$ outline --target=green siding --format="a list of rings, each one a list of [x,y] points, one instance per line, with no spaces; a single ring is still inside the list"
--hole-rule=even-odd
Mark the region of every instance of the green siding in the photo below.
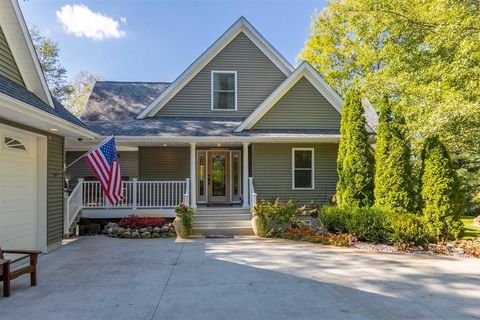
[[[304,76],[257,122],[252,129],[339,129],[341,115],[309,81]]]
[[[23,86],[24,86],[23,80],[11,51],[1,27],[0,28],[0,75],[1,75]]]
[[[152,180],[156,179],[163,180],[182,180],[188,178],[190,175],[190,147],[139,147],[139,178],[143,180]]]
[[[48,173],[47,180],[47,242],[48,246],[61,242],[63,237],[63,229],[64,193],[63,173],[62,173],[64,162],[64,138],[56,135],[49,135],[48,139],[47,148],[48,151],[47,158]]]
[[[229,117],[246,117],[262,103],[286,78],[285,74],[279,69],[272,62],[244,33],[240,33],[188,83],[156,114],[160,116],[167,116],[210,117],[214,116]],[[211,70],[237,71],[238,111],[211,111]]]
[[[329,143],[321,144],[258,144],[254,143],[252,147],[253,177],[255,191],[258,195],[258,199],[265,199],[270,200],[277,197],[284,199],[282,200],[295,199],[301,203],[307,203],[311,202],[320,203],[326,203],[330,195],[334,193],[337,179],[336,161],[338,149],[338,144]],[[314,178],[315,190],[292,190],[292,148],[301,148],[299,147],[314,148],[314,163],[315,173]]]

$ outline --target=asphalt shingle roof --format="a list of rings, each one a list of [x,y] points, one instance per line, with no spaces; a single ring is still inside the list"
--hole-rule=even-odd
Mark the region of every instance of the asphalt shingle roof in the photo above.
[[[97,81],[94,86],[87,102],[79,119],[85,121],[125,121],[135,119],[136,116],[164,91],[168,87],[170,83],[162,82],[128,82],[106,81]]]
[[[88,129],[85,124],[68,111],[62,104],[54,99],[55,109],[46,103],[36,95],[28,90],[22,86],[12,81],[7,78],[0,75],[0,92],[25,103],[33,107],[49,113],[62,119],[84,128]]]

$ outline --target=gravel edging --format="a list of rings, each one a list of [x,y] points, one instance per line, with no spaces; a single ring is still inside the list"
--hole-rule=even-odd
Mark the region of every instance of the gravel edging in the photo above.
[[[411,249],[407,251],[398,250],[395,246],[384,244],[376,244],[368,243],[360,241],[354,241],[350,247],[353,248],[364,250],[386,253],[396,253],[411,254],[420,255],[443,256],[447,256],[460,258],[467,259],[479,259],[475,257],[460,251],[451,251],[447,253],[439,253],[428,250],[421,247],[416,247]]]

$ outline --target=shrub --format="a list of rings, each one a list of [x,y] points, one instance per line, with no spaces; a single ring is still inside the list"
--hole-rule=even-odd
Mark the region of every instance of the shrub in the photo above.
[[[375,205],[390,211],[402,213],[409,212],[413,207],[413,192],[411,180],[410,149],[409,141],[405,136],[404,121],[401,115],[393,112],[391,104],[386,97],[381,107],[379,123],[377,129],[377,133],[375,157],[375,187],[374,191],[375,199]]]
[[[359,239],[363,241],[375,243],[390,243],[391,226],[390,225],[389,213],[383,210],[376,208],[350,208],[350,213],[349,218],[345,223],[347,231]]]
[[[409,213],[405,213],[403,214],[396,214],[391,216],[391,228],[392,232],[390,238],[391,242],[398,247],[401,246],[419,245],[424,246],[428,245],[428,242],[431,237],[431,235],[428,229],[424,217]]]
[[[324,227],[329,231],[334,232],[340,232],[342,233],[347,232],[346,225],[349,218],[350,212],[347,208],[341,208],[337,206],[331,206],[327,205],[322,207],[319,218]]]
[[[370,147],[368,141],[369,135],[366,129],[366,122],[360,95],[358,91],[352,89],[347,92],[344,108],[342,112],[341,127],[341,137],[337,161],[339,181],[337,185],[337,190],[338,202],[340,206],[369,206],[373,204],[373,157],[370,152]]]
[[[177,216],[181,218],[182,219],[182,223],[185,229],[186,234],[186,238],[192,234],[193,228],[193,217],[196,213],[195,209],[194,209],[183,203],[182,203],[177,206],[176,206],[174,210]]]
[[[464,195],[461,190],[460,183],[449,154],[444,144],[436,137],[426,138],[424,147],[421,156],[421,193],[423,213],[427,220],[437,242],[445,242],[446,240],[459,238],[463,230],[463,225],[460,218],[464,210]]]
[[[150,227],[154,227],[152,228],[158,227],[160,228],[164,226],[165,222],[166,222],[165,219],[157,217],[139,217],[135,215],[129,215],[128,217],[121,219],[119,223],[118,224],[119,227],[126,228],[136,229]]]
[[[311,242],[312,243],[319,243],[327,245],[340,246],[345,247],[351,245],[351,237],[347,234],[337,234],[339,235],[329,233],[327,234],[317,234],[313,231],[309,229],[303,228],[287,228],[284,232],[281,237],[290,240]]]
[[[273,227],[289,224],[295,224],[299,221],[298,217],[299,211],[295,202],[292,199],[285,203],[278,198],[273,201],[262,200],[257,203],[253,209],[253,213],[259,217],[260,225],[260,235],[264,236],[268,234]]]

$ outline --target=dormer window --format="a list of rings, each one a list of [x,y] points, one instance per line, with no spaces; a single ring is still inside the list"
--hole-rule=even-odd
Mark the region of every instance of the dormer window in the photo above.
[[[237,71],[212,71],[211,79],[212,83],[211,87],[212,93],[212,111],[233,111],[237,110]]]

